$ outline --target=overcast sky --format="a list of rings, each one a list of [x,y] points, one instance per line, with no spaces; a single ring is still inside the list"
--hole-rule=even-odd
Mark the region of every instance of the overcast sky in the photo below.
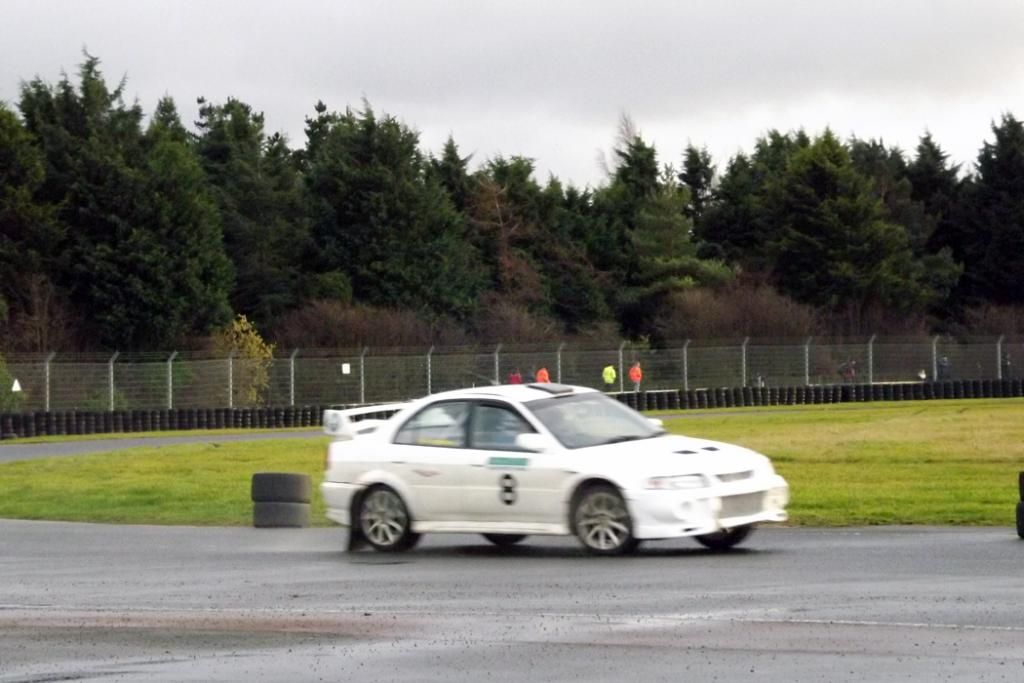
[[[422,148],[437,152],[450,133],[475,164],[498,154],[533,157],[542,183],[550,173],[578,185],[601,183],[598,153],[611,149],[621,114],[628,114],[646,140],[656,145],[660,161],[677,165],[688,142],[707,147],[721,169],[736,151],[750,151],[756,138],[772,128],[820,133],[827,125],[842,137],[880,138],[911,152],[926,129],[956,161],[972,164],[994,121],[1007,111],[1024,118],[1024,0],[729,0],[444,2],[428,0],[196,0],[169,2],[130,0],[4,0],[0,5],[0,100],[16,103],[21,82],[37,76],[54,84],[63,70],[74,76],[84,48],[99,58],[109,83],[127,77],[127,92],[149,114],[162,94],[173,96],[186,123],[196,119],[196,96],[219,102],[233,95],[265,113],[268,132],[283,131],[295,147],[304,144],[303,124],[318,99],[335,110],[361,106],[362,99],[420,131]]]

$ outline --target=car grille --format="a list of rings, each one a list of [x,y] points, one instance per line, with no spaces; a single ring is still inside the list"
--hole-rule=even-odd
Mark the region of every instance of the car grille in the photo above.
[[[757,514],[761,512],[763,508],[764,492],[751,493],[731,496],[726,496],[721,499],[722,506],[720,516],[722,518],[742,517]]]

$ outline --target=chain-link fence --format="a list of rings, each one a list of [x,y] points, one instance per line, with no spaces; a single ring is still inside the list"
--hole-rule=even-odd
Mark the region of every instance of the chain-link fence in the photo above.
[[[963,340],[941,337],[907,339],[872,337],[860,339],[742,340],[686,340],[657,350],[624,342],[613,348],[598,348],[577,343],[561,343],[544,346],[501,344],[490,347],[448,347],[377,349],[290,349],[265,362],[189,352],[118,354],[5,354],[9,373],[16,382],[19,411],[120,410],[381,403],[408,399],[451,389],[505,383],[514,371],[530,382],[540,368],[546,368],[552,381],[603,388],[602,370],[610,364],[616,371],[615,390],[633,390],[628,374],[630,366],[639,360],[643,372],[642,389],[712,389],[726,387],[779,387],[1020,378],[1016,360],[1024,361],[1024,339],[1005,337]]]

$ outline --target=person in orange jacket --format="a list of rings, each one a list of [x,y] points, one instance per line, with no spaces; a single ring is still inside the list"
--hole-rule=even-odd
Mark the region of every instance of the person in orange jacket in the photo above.
[[[535,382],[540,383],[550,383],[550,378],[549,373],[546,367],[541,367],[536,371],[535,376]]]
[[[634,391],[639,391],[643,376],[643,375],[639,360],[631,366],[628,372],[629,379],[634,385]]]

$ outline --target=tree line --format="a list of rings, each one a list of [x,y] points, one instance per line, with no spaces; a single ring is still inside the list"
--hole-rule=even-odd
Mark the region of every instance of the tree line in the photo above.
[[[676,165],[663,159],[624,117],[603,184],[580,188],[552,176],[539,182],[531,158],[498,155],[473,167],[451,137],[437,156],[422,151],[416,130],[368,105],[336,112],[319,102],[306,121],[304,146],[294,149],[282,134],[266,132],[263,115],[235,97],[219,102],[200,100],[198,121],[186,128],[171,97],[161,98],[151,115],[124,99],[125,82],[107,84],[97,58],[86,55],[74,82],[66,74],[55,85],[37,78],[22,84],[17,106],[0,105],[0,347],[7,350],[188,348],[243,314],[266,336],[288,346],[389,345],[501,340],[538,341],[574,335],[651,341],[707,336],[1024,331],[1024,125],[1010,113],[1001,116],[970,170],[957,166],[928,133],[910,155],[879,140],[839,140],[833,133],[769,132],[718,169],[706,149],[686,144]]]

